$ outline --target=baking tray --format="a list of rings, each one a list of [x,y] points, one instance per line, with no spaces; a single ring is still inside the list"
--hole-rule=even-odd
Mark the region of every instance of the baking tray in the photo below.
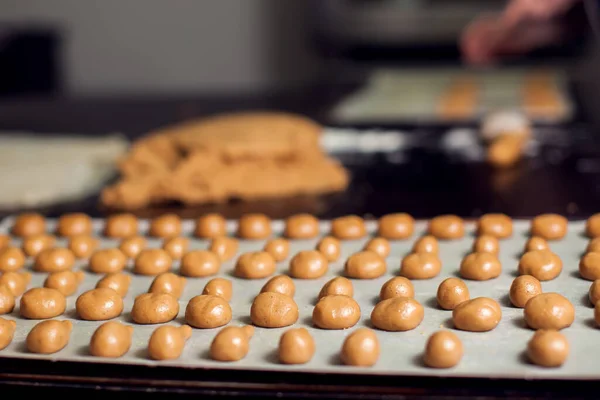
[[[559,278],[542,284],[544,292],[556,291],[566,296],[575,305],[576,315],[573,325],[563,331],[570,343],[571,349],[567,362],[561,368],[547,369],[528,364],[524,356],[525,345],[534,332],[524,326],[523,310],[511,307],[507,295],[510,285],[516,274],[518,260],[527,237],[529,221],[515,221],[513,237],[501,242],[502,275],[495,279],[482,282],[466,281],[472,297],[488,296],[501,303],[503,314],[501,322],[493,331],[485,333],[455,331],[464,343],[465,353],[460,364],[452,369],[442,370],[429,369],[422,364],[422,353],[428,336],[439,329],[452,329],[451,312],[437,309],[435,296],[439,283],[447,277],[456,276],[461,259],[470,251],[474,237],[474,223],[467,223],[467,235],[461,240],[440,243],[440,255],[443,265],[441,274],[432,280],[414,281],[415,297],[425,308],[425,317],[420,326],[409,332],[377,332],[381,345],[381,357],[375,366],[368,368],[342,366],[339,359],[339,350],[345,337],[357,327],[370,326],[369,316],[376,303],[381,284],[398,274],[401,258],[407,254],[416,238],[424,232],[427,223],[421,221],[416,224],[416,234],[409,240],[393,242],[386,275],[374,280],[354,280],[355,298],[362,308],[362,317],[354,328],[341,331],[320,330],[312,326],[311,316],[316,297],[323,284],[333,277],[342,274],[344,261],[350,254],[361,249],[368,238],[343,242],[341,260],[331,264],[327,275],[317,280],[296,280],[296,299],[301,315],[294,327],[306,327],[315,338],[317,351],[309,364],[289,366],[278,363],[276,350],[280,335],[288,328],[272,329],[256,328],[247,357],[237,362],[226,363],[209,360],[208,353],[210,344],[218,329],[203,330],[195,329],[180,359],[171,361],[155,361],[147,359],[146,344],[156,326],[135,325],[130,351],[120,359],[108,359],[89,356],[88,347],[92,332],[104,322],[78,321],[73,307],[78,295],[94,287],[101,276],[87,273],[76,294],[68,298],[66,314],[56,319],[70,319],[75,324],[69,344],[61,351],[52,355],[28,354],[24,344],[28,332],[38,322],[19,318],[18,305],[14,312],[3,317],[17,320],[17,329],[12,343],[0,353],[0,357],[62,361],[73,363],[114,363],[122,365],[168,366],[189,369],[225,369],[229,370],[397,376],[535,379],[600,379],[597,361],[600,356],[600,346],[596,345],[600,332],[593,324],[593,310],[586,297],[591,282],[578,278],[578,261],[589,240],[583,236],[584,221],[570,221],[568,234],[563,240],[551,243],[551,247],[563,260],[564,268]],[[231,302],[233,313],[232,325],[250,324],[249,312],[252,301],[268,278],[256,280],[245,280],[232,277],[234,260],[223,264],[219,275],[233,280],[234,292]],[[135,297],[149,289],[152,277],[134,276],[128,295],[124,300],[125,310],[118,320],[132,325],[129,313]],[[182,324],[187,300],[200,293],[209,278],[189,278],[180,302],[180,314],[171,324]],[[291,254],[314,247],[318,239],[291,241]],[[240,241],[240,252],[262,249],[265,241]],[[34,273],[29,287],[41,286],[46,274]],[[204,249],[209,242],[191,237],[191,248]],[[8,233],[13,220],[12,216],[0,223],[0,233]],[[184,220],[183,234],[191,236],[194,221]],[[115,247],[118,241],[102,237],[102,248]],[[282,233],[283,221],[273,221],[274,236]],[[102,232],[103,220],[94,220],[95,234]],[[371,237],[376,230],[376,221],[368,221],[367,226]],[[286,261],[279,263],[277,273],[287,273]],[[150,247],[160,247],[161,239],[149,239]],[[147,232],[148,221],[141,220],[140,233]],[[329,222],[322,221],[321,232],[328,232]],[[232,234],[235,230],[235,221],[230,221],[227,228]],[[49,231],[54,229],[56,220],[48,220]],[[85,261],[80,261],[75,268],[85,268]],[[57,245],[64,244],[64,239],[60,239]],[[13,238],[13,244],[18,245],[19,241]],[[30,269],[31,259],[25,268]]]

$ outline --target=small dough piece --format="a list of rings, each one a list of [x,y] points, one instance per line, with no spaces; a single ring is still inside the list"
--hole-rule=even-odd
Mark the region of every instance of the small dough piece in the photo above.
[[[232,298],[233,290],[232,282],[230,280],[222,278],[213,278],[206,284],[203,290],[202,295],[213,295],[218,296],[224,299],[229,302]]]
[[[539,366],[552,368],[561,366],[567,359],[569,352],[569,344],[565,336],[556,330],[549,330],[541,329],[536,331],[527,344],[527,355],[529,360],[534,364]]]
[[[499,136],[489,144],[487,151],[487,160],[492,166],[500,168],[507,168],[516,165],[522,157],[523,149],[529,137],[522,135],[516,135],[508,133],[509,134],[503,134]]]
[[[542,289],[540,281],[531,275],[521,275],[513,280],[509,293],[509,299],[514,306],[520,308],[524,308],[527,302],[532,298],[542,293]]]
[[[387,269],[385,259],[378,254],[372,251],[361,251],[350,256],[347,260],[344,267],[345,275],[350,278],[361,279],[375,279],[385,274]]]
[[[56,237],[52,235],[43,233],[45,234],[34,235],[28,236],[23,239],[22,244],[22,249],[25,254],[30,257],[36,257],[41,251],[55,247],[56,241]]]
[[[324,275],[328,270],[328,262],[324,255],[320,252],[315,250],[306,250],[298,252],[292,259],[291,258],[289,272],[291,277],[299,279],[317,279]]]
[[[35,272],[58,272],[72,269],[75,263],[75,256],[69,249],[63,248],[52,248],[41,251],[37,256],[33,268]]]
[[[342,240],[353,240],[360,239],[366,236],[367,232],[364,219],[354,215],[349,215],[351,216],[340,217],[331,221],[331,235],[336,238]]]
[[[17,247],[5,247],[0,250],[0,272],[11,272],[16,271],[20,269],[24,266],[26,260],[25,255],[21,249]]]
[[[63,237],[67,237],[79,235],[92,235],[92,221],[91,217],[83,213],[71,213],[69,214],[65,214],[60,217],[58,221],[57,230],[57,234]]]
[[[122,297],[126,297],[131,281],[131,276],[127,274],[123,273],[111,273],[106,275],[97,282],[96,288],[108,288],[113,290],[118,293]]]
[[[5,234],[0,234],[0,249],[7,247],[10,244],[11,240],[10,236]]]
[[[46,288],[32,288],[23,294],[20,301],[20,316],[29,319],[49,319],[63,314],[66,308],[66,301],[65,296],[56,289]]]
[[[570,301],[563,296],[557,293],[542,293],[528,300],[525,306],[524,311],[525,320],[528,326],[533,329],[549,329],[560,330],[569,327],[574,322],[575,310]]]
[[[114,248],[110,248],[108,249],[101,249],[94,252],[90,258],[89,263],[89,270],[94,273],[99,274],[104,274],[121,272],[125,267],[127,263],[127,257],[121,250]]]
[[[360,305],[351,297],[342,295],[331,295],[323,297],[319,300],[313,310],[312,319],[315,326],[322,329],[338,330],[350,328],[355,325],[359,321],[361,313]]]
[[[185,276],[192,277],[204,277],[214,275],[218,273],[221,267],[221,260],[217,254],[213,252],[205,250],[193,250],[184,255],[181,262],[180,273]]]
[[[439,306],[445,310],[453,310],[460,304],[470,299],[470,294],[467,285],[460,279],[451,277],[442,281],[438,287],[436,298]]]
[[[347,296],[352,297],[354,293],[353,286],[352,282],[348,279],[344,277],[335,277],[327,282],[322,288],[318,296],[319,300],[326,296],[335,295],[343,295]]]
[[[454,325],[457,329],[474,332],[484,332],[493,330],[499,323],[502,317],[502,311],[500,305],[493,299],[485,297],[478,297],[473,299],[462,302],[453,309],[452,316]]]
[[[46,223],[45,218],[41,214],[33,213],[23,213],[16,217],[11,230],[12,235],[24,238],[29,236],[40,235],[46,233]]]
[[[456,334],[450,331],[445,330],[433,333],[429,338],[425,347],[424,360],[425,365],[431,368],[450,368],[456,366],[462,358],[464,351],[462,343]]]
[[[280,362],[284,364],[306,364],[312,359],[316,348],[314,340],[306,328],[295,328],[288,330],[281,335],[278,348],[278,354]]]
[[[427,253],[432,254],[437,256],[439,252],[439,245],[438,241],[435,237],[430,235],[426,235],[418,239],[414,244],[412,248],[412,253]]]
[[[213,340],[210,347],[210,355],[213,360],[227,362],[238,361],[244,358],[247,354],[249,350],[249,342],[254,333],[254,327],[247,325],[248,326],[238,327],[231,326],[223,328],[217,334]]]
[[[173,237],[165,239],[163,245],[163,249],[170,255],[173,260],[181,260],[183,256],[187,253],[190,243],[188,237]]]
[[[541,214],[531,220],[531,227],[530,232],[531,236],[538,236],[548,240],[560,240],[567,234],[568,221],[565,217],[557,214]]]
[[[400,275],[410,279],[418,280],[421,279],[430,279],[438,276],[441,271],[441,262],[437,255],[429,253],[411,253],[404,258],[401,263]]]
[[[76,310],[79,317],[84,320],[93,321],[100,321],[107,320],[118,317],[122,313],[124,306],[122,298],[117,292],[109,288],[96,288],[85,292],[79,296],[76,302]]]
[[[248,240],[260,240],[265,239],[271,236],[272,232],[271,222],[270,218],[263,214],[254,213],[241,216],[238,222],[237,237]]]
[[[83,280],[85,276],[84,271],[72,271],[69,270],[51,273],[50,273],[44,282],[44,287],[58,290],[63,296],[70,296],[74,294],[77,290],[80,284]]]
[[[123,239],[132,237],[138,235],[138,220],[136,216],[130,213],[122,213],[109,216],[106,221],[104,229],[104,237]]]
[[[597,237],[590,240],[586,248],[586,252],[600,252],[600,237]]]
[[[5,285],[0,285],[0,315],[8,314],[13,311],[16,304],[16,299],[9,287]]]
[[[392,214],[387,214],[378,219],[378,231],[377,235],[383,238],[391,240],[401,240],[410,238],[414,232],[414,219],[411,215],[404,213],[396,213]]]
[[[340,357],[343,364],[351,366],[356,366],[369,367],[375,365],[379,358],[380,354],[380,345],[376,334],[373,330],[366,328],[359,328],[346,337],[342,346]]]
[[[590,302],[594,307],[600,298],[600,278],[599,280],[595,280],[590,286],[588,294],[588,297]]]
[[[441,240],[456,240],[464,237],[465,231],[463,219],[455,215],[440,215],[430,220],[428,227],[428,234],[429,234]]]
[[[315,216],[308,214],[297,214],[286,219],[285,223],[284,236],[290,239],[311,239],[316,237],[320,234],[319,220]]]
[[[513,223],[511,218],[505,214],[497,213],[493,213],[489,214],[486,214],[480,217],[477,223],[477,235],[481,236],[485,235],[494,237],[498,239],[505,239],[511,237],[513,233]]]
[[[391,250],[389,241],[387,239],[380,237],[375,237],[365,244],[363,250],[368,251],[372,251],[376,253],[385,260],[389,255]]]
[[[167,293],[171,294],[178,299],[180,298],[182,294],[186,284],[186,278],[175,274],[170,272],[166,272],[156,276],[152,282],[148,292],[151,293]]]
[[[192,334],[192,328],[186,324],[178,327],[167,325],[156,328],[149,339],[148,348],[148,353],[151,359],[158,360],[171,360],[178,359],[182,354],[185,344]]]
[[[185,317],[186,323],[195,328],[208,329],[216,328],[227,324],[231,321],[232,315],[232,310],[228,302],[222,297],[211,295],[200,295],[192,298],[187,304],[185,312]]]
[[[277,275],[269,280],[261,289],[261,293],[271,292],[278,293],[288,296],[293,298],[295,293],[295,285],[293,281],[289,276],[285,275]]]
[[[253,325],[266,328],[279,328],[293,325],[298,320],[299,314],[298,306],[294,301],[292,297],[279,293],[271,292],[264,292],[255,297],[250,310],[250,315]]]
[[[135,259],[141,252],[141,251],[145,249],[147,245],[147,241],[145,237],[139,236],[135,236],[123,240],[120,244],[119,248],[127,257],[131,259]]]
[[[22,295],[25,291],[31,280],[32,275],[28,272],[13,272],[5,272],[0,275],[0,286],[5,285],[9,288],[15,297]]]
[[[591,216],[586,220],[585,231],[586,235],[590,238],[600,237],[600,213],[596,213]]]
[[[167,293],[145,293],[136,297],[131,312],[131,317],[136,324],[158,324],[168,322],[176,318],[179,312],[179,304],[177,298],[171,294]]]
[[[382,285],[379,296],[380,300],[384,300],[393,298],[398,297],[405,297],[414,298],[414,287],[411,281],[404,277],[394,277],[389,280]]]
[[[374,327],[387,331],[406,331],[411,330],[420,325],[424,317],[424,308],[419,302],[412,298],[402,297],[395,297],[390,299],[382,300],[376,305],[371,314],[371,321]]]
[[[146,249],[141,251],[135,260],[133,272],[138,275],[155,276],[167,272],[171,269],[173,261],[172,259],[166,251],[162,249]]]
[[[473,245],[473,253],[489,253],[493,254],[497,256],[500,250],[499,246],[499,242],[497,238],[493,236],[487,235],[483,235],[476,238]]]
[[[98,327],[91,337],[89,349],[91,355],[96,357],[117,358],[121,357],[129,351],[131,344],[131,339],[134,327],[114,321],[110,321],[104,323]]]
[[[525,251],[526,252],[537,250],[548,250],[549,252],[550,248],[548,243],[545,238],[535,236],[530,238],[529,238],[526,243],[524,252]]]
[[[149,231],[149,235],[153,237],[162,238],[167,238],[179,236],[181,235],[182,229],[181,220],[179,216],[175,214],[170,213],[168,214],[164,214],[152,220],[150,226]]]
[[[68,249],[72,251],[76,258],[81,259],[85,259],[90,257],[96,250],[100,246],[100,241],[96,238],[86,235],[78,235],[70,237],[68,245]]]
[[[40,322],[34,326],[28,334],[26,340],[26,345],[29,352],[41,354],[53,354],[63,349],[68,343],[72,329],[72,323],[67,320],[48,320]]]
[[[218,255],[222,262],[230,261],[236,254],[238,250],[239,244],[237,239],[225,236],[221,236],[213,239],[208,249]]]
[[[9,320],[0,318],[0,350],[4,349],[12,342],[16,328],[16,322],[13,320]]]
[[[501,274],[502,270],[501,264],[497,256],[491,253],[471,253],[462,260],[460,267],[460,274],[465,279],[480,281],[488,280],[496,278]]]
[[[277,263],[285,260],[289,254],[289,242],[285,239],[280,238],[276,238],[269,241],[264,246],[263,250],[271,254]]]
[[[593,281],[600,278],[600,252],[589,252],[582,256],[580,260],[579,266],[579,270],[580,276],[584,279],[588,280]]]
[[[331,236],[327,236],[320,240],[316,247],[316,250],[322,253],[328,262],[334,262],[338,260],[340,256],[341,250],[341,246],[340,241],[336,238]]]
[[[213,239],[217,237],[225,236],[227,233],[226,219],[222,215],[215,213],[210,213],[205,215],[198,218],[195,225],[194,235],[199,238],[206,239]]]
[[[265,278],[273,274],[276,269],[276,264],[274,258],[270,253],[262,251],[252,252],[242,254],[238,259],[236,263],[234,273],[236,277],[246,279],[258,279]]]
[[[554,279],[561,274],[563,263],[559,256],[549,250],[534,250],[524,254],[519,261],[518,270],[519,275],[531,275],[541,281],[546,281]]]

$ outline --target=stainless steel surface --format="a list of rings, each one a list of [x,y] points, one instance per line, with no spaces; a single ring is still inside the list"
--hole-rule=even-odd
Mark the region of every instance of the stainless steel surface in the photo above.
[[[568,236],[563,240],[551,243],[551,248],[563,259],[564,269],[557,279],[542,284],[545,292],[558,292],[566,296],[576,307],[576,320],[571,327],[563,331],[569,340],[571,348],[569,359],[562,368],[546,369],[528,364],[523,357],[526,344],[534,332],[524,327],[522,310],[510,306],[507,296],[510,285],[516,274],[518,259],[527,237],[528,221],[516,221],[514,236],[501,242],[502,274],[499,278],[483,282],[466,281],[472,297],[487,296],[500,302],[503,313],[502,320],[495,330],[485,333],[455,331],[464,343],[465,353],[461,363],[450,370],[433,370],[422,366],[421,357],[428,336],[439,329],[452,329],[451,312],[439,310],[434,302],[438,284],[447,277],[456,276],[460,262],[472,245],[474,224],[468,224],[468,233],[463,240],[441,243],[440,253],[443,264],[442,274],[431,280],[413,281],[417,299],[425,308],[425,317],[420,326],[409,332],[377,332],[381,345],[381,357],[373,368],[355,368],[340,365],[338,355],[343,339],[357,327],[370,326],[369,316],[376,302],[380,288],[385,281],[398,274],[400,261],[426,227],[424,222],[417,223],[417,232],[410,240],[393,242],[386,275],[375,280],[354,280],[355,297],[362,309],[362,316],[356,327],[342,331],[326,331],[312,327],[311,316],[316,297],[323,284],[333,277],[342,274],[344,259],[362,247],[367,239],[343,242],[343,254],[338,262],[332,263],[326,276],[316,280],[296,280],[296,301],[300,310],[300,319],[293,327],[306,326],[315,339],[317,351],[312,361],[305,365],[287,366],[278,363],[276,353],[279,336],[288,328],[276,329],[257,328],[247,357],[239,362],[222,363],[208,359],[208,346],[219,329],[203,330],[195,329],[180,359],[173,361],[152,361],[147,358],[146,349],[149,336],[156,327],[135,325],[131,350],[121,359],[105,359],[88,356],[88,346],[91,335],[101,322],[78,321],[74,308],[77,295],[94,287],[100,276],[88,272],[76,295],[69,297],[65,314],[57,319],[72,319],[74,326],[69,345],[54,355],[39,355],[27,353],[24,343],[27,333],[39,321],[23,320],[18,315],[18,308],[5,318],[16,319],[17,331],[11,346],[0,352],[0,357],[16,357],[103,363],[166,365],[188,368],[216,368],[318,372],[323,373],[357,373],[397,375],[488,377],[600,379],[597,361],[600,357],[600,348],[597,344],[600,332],[593,324],[593,310],[588,303],[587,294],[591,282],[580,279],[577,272],[579,258],[588,243],[582,234],[584,225],[582,221],[570,223]],[[219,275],[233,280],[234,294],[231,304],[233,311],[232,325],[249,324],[249,311],[253,299],[267,279],[243,280],[232,276],[234,261],[223,264]],[[125,301],[125,312],[117,319],[132,325],[129,314],[135,296],[147,291],[153,278],[135,276]],[[188,300],[201,292],[209,278],[189,278],[180,303],[180,313],[173,325],[181,325]],[[301,249],[313,249],[318,240],[292,241],[292,255]],[[265,241],[241,242],[240,252],[263,248]],[[46,274],[34,273],[30,287],[41,286]],[[7,218],[0,226],[0,233],[7,233],[13,219]],[[192,248],[206,248],[208,242],[192,238]],[[190,235],[193,228],[193,221],[184,221],[184,233]],[[288,260],[279,264],[277,273],[287,273]],[[103,239],[102,247],[114,247],[118,241]],[[282,221],[274,221],[275,234],[282,233]],[[98,219],[95,223],[96,232],[101,232],[103,222]],[[377,225],[369,221],[368,226],[371,236]],[[322,222],[322,232],[328,232],[328,222]],[[151,239],[151,246],[160,246],[160,240]],[[229,222],[229,231],[234,232],[235,222]],[[85,268],[85,262],[79,262],[76,268]],[[147,230],[147,222],[143,221],[142,231]]]

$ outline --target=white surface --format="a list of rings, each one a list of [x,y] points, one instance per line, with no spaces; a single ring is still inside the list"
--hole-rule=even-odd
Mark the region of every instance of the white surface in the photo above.
[[[115,135],[98,138],[37,135],[15,132],[4,132],[0,139],[0,180],[3,184],[3,189],[0,193],[0,208],[27,207],[43,206],[55,203],[80,199],[95,193],[116,173],[116,159],[125,153],[129,143],[119,136]]]
[[[437,309],[434,300],[439,283],[447,277],[455,276],[461,260],[473,243],[473,225],[469,223],[467,237],[458,241],[441,243],[440,254],[443,264],[442,274],[431,280],[413,281],[417,299],[425,308],[425,319],[416,329],[406,332],[376,332],[381,344],[381,357],[373,368],[353,368],[339,365],[338,356],[342,341],[355,328],[342,331],[326,331],[311,327],[311,318],[314,301],[322,285],[331,278],[342,273],[344,260],[355,251],[361,248],[367,239],[344,242],[341,260],[331,264],[327,275],[317,280],[296,280],[296,300],[300,310],[300,317],[295,327],[306,326],[316,341],[316,355],[307,365],[285,366],[278,363],[274,355],[280,335],[288,328],[272,329],[257,328],[247,357],[239,362],[221,363],[207,359],[207,351],[218,329],[206,330],[195,329],[180,359],[173,361],[152,361],[147,359],[145,350],[149,336],[156,327],[135,325],[132,347],[124,357],[114,360],[95,358],[86,354],[91,334],[102,322],[73,321],[75,326],[68,347],[53,355],[36,355],[25,352],[24,339],[35,322],[18,318],[18,309],[6,317],[17,320],[17,332],[11,345],[0,353],[0,357],[15,357],[92,362],[104,362],[195,367],[297,371],[329,373],[359,373],[397,375],[426,375],[488,377],[599,379],[600,375],[598,368],[600,330],[592,326],[593,310],[587,302],[587,293],[591,282],[580,279],[577,274],[578,260],[588,241],[582,235],[584,222],[572,222],[566,239],[551,243],[551,247],[563,260],[564,270],[556,280],[541,283],[545,292],[556,291],[566,296],[576,308],[575,324],[563,331],[570,343],[571,351],[565,366],[555,369],[543,369],[524,362],[522,354],[533,332],[523,326],[523,311],[508,305],[507,294],[517,269],[518,257],[527,238],[528,222],[515,222],[514,236],[501,242],[501,260],[504,270],[499,278],[482,282],[466,281],[472,297],[487,296],[500,302],[503,314],[501,322],[493,331],[485,333],[456,332],[463,342],[466,353],[458,367],[446,370],[427,369],[420,362],[427,337],[439,329],[452,328],[450,312]],[[393,242],[386,275],[375,280],[354,280],[355,297],[362,309],[362,316],[356,327],[370,326],[369,317],[383,283],[398,273],[401,258],[408,252],[425,225],[418,222],[416,234],[410,240]],[[233,317],[231,324],[239,325],[247,323],[252,299],[268,279],[244,280],[231,277],[234,261],[223,264],[219,275],[233,280],[234,288],[232,301]],[[119,320],[130,323],[129,314],[135,296],[148,290],[152,277],[135,277],[125,301],[125,311]],[[172,324],[182,324],[187,300],[200,293],[209,278],[190,278],[181,299],[179,316]],[[59,318],[75,318],[74,306],[77,295],[94,287],[100,276],[88,274],[75,296],[69,297],[65,315]],[[312,249],[318,240],[292,241],[292,255],[302,249]],[[264,241],[242,243],[240,251],[258,250],[264,245]],[[35,273],[30,287],[41,285],[46,275]],[[207,248],[207,241],[192,239],[192,248]],[[286,273],[289,260],[278,264],[277,273]],[[0,225],[0,233],[6,232],[12,222],[9,218]],[[185,221],[184,232],[189,235],[193,228],[192,221]],[[275,233],[281,233],[282,222],[274,222]],[[103,247],[116,246],[115,240],[105,240]],[[373,233],[376,224],[368,223],[369,232]],[[329,223],[323,222],[322,231],[327,232]],[[96,229],[100,231],[102,222],[97,220]],[[150,244],[157,247],[160,241],[154,240]],[[86,266],[82,261],[77,268]],[[230,223],[231,232],[235,223]],[[142,231],[148,227],[145,222]]]

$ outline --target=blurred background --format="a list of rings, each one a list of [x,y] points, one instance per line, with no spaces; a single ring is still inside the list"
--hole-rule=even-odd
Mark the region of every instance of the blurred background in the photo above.
[[[0,3],[0,127],[5,155],[0,163],[0,178],[15,196],[0,200],[6,213],[25,208],[42,208],[51,214],[75,208],[97,215],[97,191],[115,171],[79,168],[81,157],[67,165],[64,150],[91,155],[111,166],[132,140],[152,129],[187,119],[221,112],[257,109],[278,109],[307,115],[330,128],[326,148],[354,173],[349,195],[297,206],[325,217],[346,213],[373,214],[404,210],[421,217],[449,211],[469,217],[494,210],[522,216],[551,211],[577,216],[591,212],[600,197],[597,134],[600,121],[600,48],[590,28],[590,13],[582,1],[556,19],[549,42],[503,58],[492,66],[467,64],[459,44],[467,26],[479,17],[501,12],[508,2],[501,0],[252,0],[240,1],[162,0],[90,1],[66,0],[5,0]],[[501,172],[485,165],[484,149],[473,138],[485,113],[506,108],[523,111],[535,126],[534,142],[518,166]],[[54,144],[63,167],[55,172],[64,179],[52,181],[39,174],[50,169],[40,161]],[[550,97],[527,97],[527,85],[544,77]],[[392,133],[396,136],[369,136],[370,145],[355,139],[366,132]],[[246,206],[225,211],[235,214],[247,210]],[[95,138],[91,145],[71,139]],[[59,134],[63,142],[49,141]]]

